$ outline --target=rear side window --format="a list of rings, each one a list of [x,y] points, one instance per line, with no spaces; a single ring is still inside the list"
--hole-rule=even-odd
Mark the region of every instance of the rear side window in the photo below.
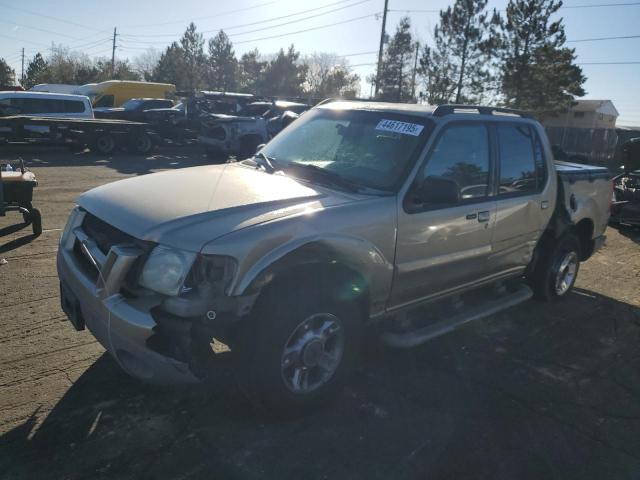
[[[436,145],[431,153],[422,177],[441,177],[453,180],[457,183],[460,190],[460,196],[462,200],[468,200],[487,197],[489,189],[489,173],[490,169],[489,138],[487,127],[483,124],[453,124],[444,131],[437,141]]]
[[[105,95],[101,97],[100,97],[94,106],[95,107],[113,107],[114,103],[114,96],[112,95]]]
[[[533,132],[528,125],[512,124],[497,124],[500,161],[499,195],[508,195],[532,193],[538,190],[538,167],[534,153],[534,143]],[[544,163],[540,159],[539,163]],[[542,154],[540,149],[540,158]]]
[[[65,100],[64,102],[63,100],[64,106],[64,112],[67,113],[83,113],[85,110],[85,106],[83,102],[81,101],[73,101]]]

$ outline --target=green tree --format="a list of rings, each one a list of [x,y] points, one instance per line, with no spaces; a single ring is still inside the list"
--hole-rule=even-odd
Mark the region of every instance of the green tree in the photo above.
[[[586,80],[580,68],[575,63],[575,50],[564,47],[566,40],[562,18],[551,22],[551,17],[562,5],[562,1],[548,0],[510,0],[506,12],[502,33],[501,84],[504,101],[508,106],[535,111],[556,111],[570,106],[576,96],[583,96],[585,92],[582,86]]]
[[[177,42],[172,42],[161,55],[159,60],[151,75],[151,79],[156,82],[171,83],[175,84],[178,90],[183,90],[189,88],[186,80],[184,52]]]
[[[201,88],[204,84],[204,75],[206,68],[206,56],[204,52],[204,40],[203,35],[197,32],[195,24],[191,22],[180,40],[180,46],[183,53],[184,61],[184,76],[182,80],[184,83],[184,89],[193,90]]]
[[[24,80],[22,84],[24,88],[28,89],[40,83],[43,83],[47,73],[48,65],[39,51],[28,64]]]
[[[422,75],[426,76],[428,87],[435,91],[431,95],[437,99],[437,103],[453,101],[457,103],[481,102],[484,94],[492,85],[492,58],[496,53],[498,38],[497,28],[500,24],[500,18],[495,10],[492,15],[486,12],[487,0],[456,0],[454,5],[440,12],[440,20],[434,31],[434,48],[424,48],[420,64]]]
[[[399,101],[407,101],[411,99],[411,91],[413,64],[413,58],[415,45],[412,40],[410,18],[404,17],[400,20],[395,33],[388,43],[383,56],[383,60],[377,86],[378,97],[383,100]]]
[[[261,56],[257,48],[242,55],[238,67],[238,77],[239,89],[244,92],[264,94],[264,74],[268,63],[260,58]]]
[[[0,85],[13,85],[15,80],[15,72],[4,59],[0,57]]]
[[[217,35],[209,40],[208,44],[209,56],[208,60],[207,77],[208,87],[216,90],[229,91],[234,91],[237,87],[238,81],[238,64],[232,44],[224,31],[220,30]]]
[[[275,58],[268,63],[264,73],[264,88],[267,89],[266,94],[286,96],[298,96],[302,95],[306,76],[307,69],[305,65],[299,63],[299,52],[296,52],[293,43],[286,52],[281,48]]]

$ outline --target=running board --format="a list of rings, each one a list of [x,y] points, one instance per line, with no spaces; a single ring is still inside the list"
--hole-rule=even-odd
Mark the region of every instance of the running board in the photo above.
[[[448,333],[465,324],[497,313],[526,301],[533,297],[533,293],[528,286],[524,285],[516,291],[502,298],[485,303],[476,307],[473,307],[448,319],[419,329],[404,333],[384,332],[381,337],[382,342],[388,346],[398,348],[411,348],[422,344],[434,338]]]

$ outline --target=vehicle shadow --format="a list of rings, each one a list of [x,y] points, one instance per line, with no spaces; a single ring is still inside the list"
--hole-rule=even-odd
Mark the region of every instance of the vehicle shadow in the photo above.
[[[21,146],[12,145],[3,147],[0,151],[4,161],[14,162],[19,158],[23,159],[27,168],[34,169],[49,167],[76,167],[92,165],[104,166],[126,174],[144,174],[163,169],[180,168],[202,165],[207,165],[212,163],[196,145],[175,146],[163,147],[157,149],[147,156],[135,155],[125,151],[117,151],[107,156],[95,154],[89,151],[72,152],[61,146],[27,145]]]
[[[401,351],[375,346],[368,348],[364,366],[334,402],[308,415],[287,420],[272,418],[252,407],[239,392],[230,373],[223,369],[207,387],[165,388],[146,386],[124,375],[106,353],[86,370],[47,415],[36,409],[30,417],[0,438],[0,470],[10,478],[188,478],[337,478],[419,478],[590,479],[636,477],[640,471],[640,308],[589,291],[577,290],[563,302],[551,304],[528,303],[459,330],[416,349]]]
[[[29,243],[38,237],[38,236],[32,233],[31,234],[19,237],[11,240],[3,244],[0,244],[0,254],[16,249]],[[0,228],[0,238],[10,235],[26,228],[30,228],[30,224],[21,222],[19,223]]]
[[[629,226],[621,225],[610,225],[610,228],[614,228],[616,230],[622,235],[628,238],[638,244],[640,244],[640,227]]]

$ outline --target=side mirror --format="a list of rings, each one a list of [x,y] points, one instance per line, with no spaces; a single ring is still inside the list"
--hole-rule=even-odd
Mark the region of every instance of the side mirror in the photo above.
[[[421,203],[432,204],[455,204],[460,202],[460,188],[455,180],[442,177],[430,176],[423,180],[422,184],[419,185],[416,190],[416,197]]]

